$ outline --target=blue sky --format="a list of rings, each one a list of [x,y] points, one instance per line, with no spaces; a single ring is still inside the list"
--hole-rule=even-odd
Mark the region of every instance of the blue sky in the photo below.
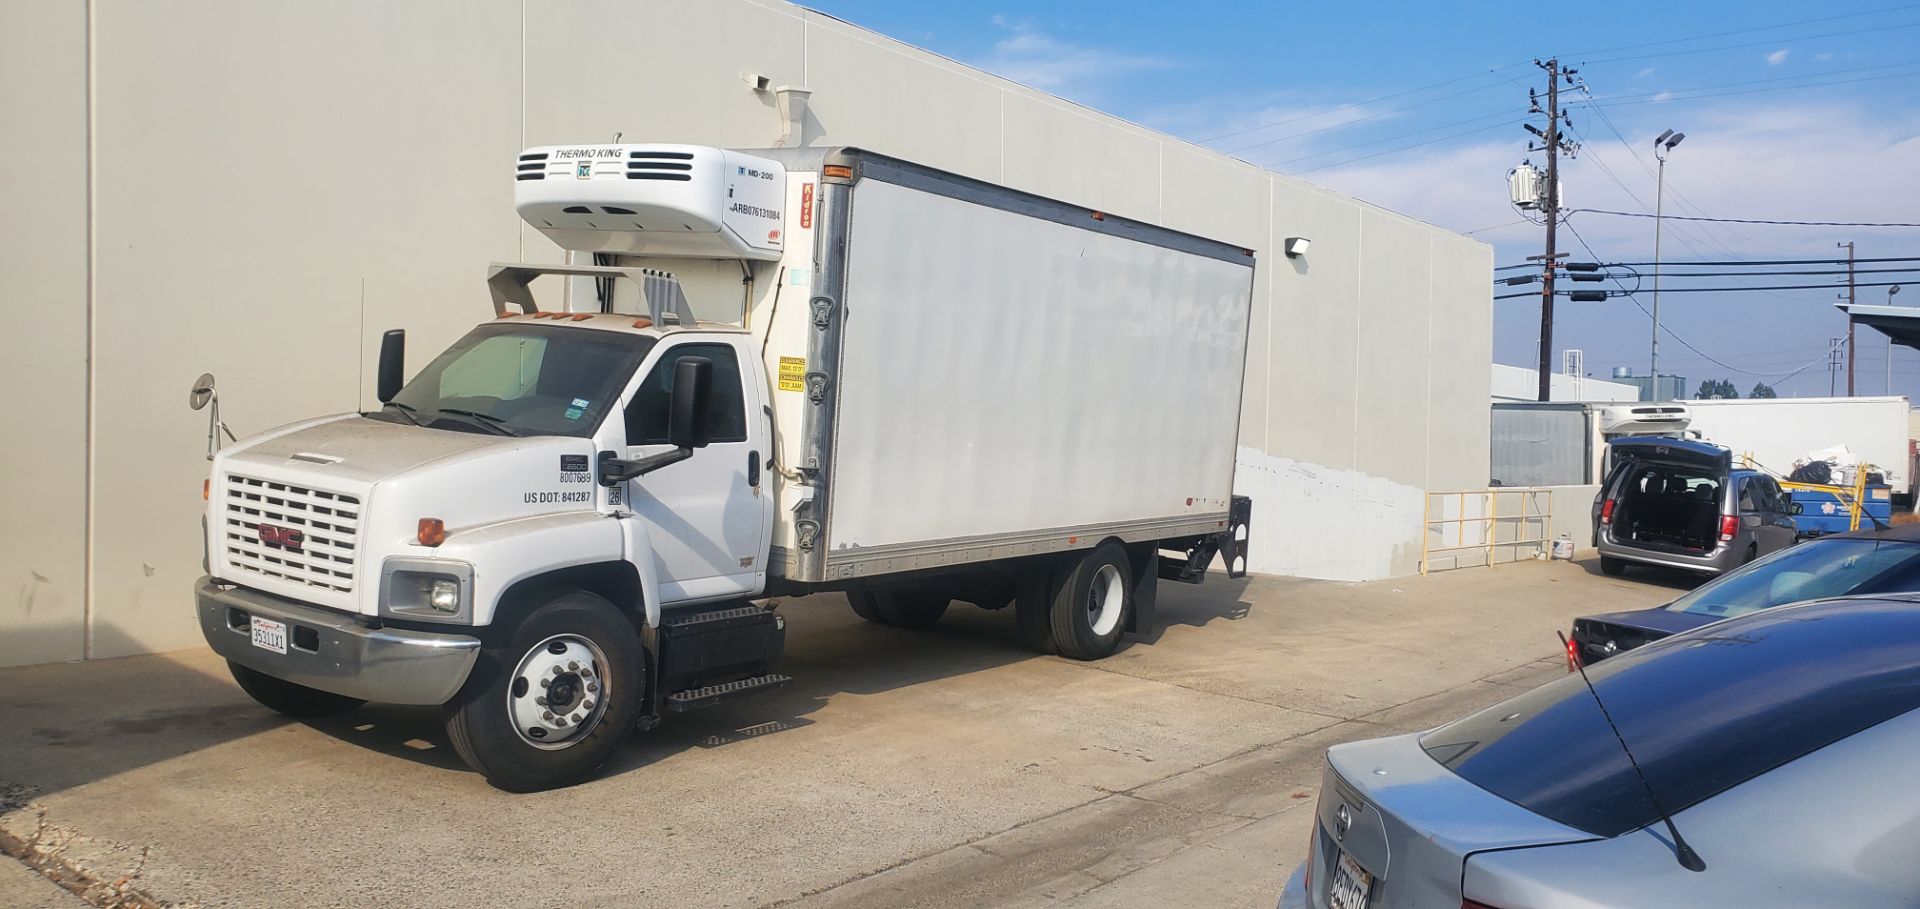
[[[1616,2],[1559,8],[1482,2],[1361,4],[1062,2],[1024,5],[958,0],[929,4],[855,0],[813,0],[814,8],[1064,97],[1485,240],[1502,266],[1541,252],[1543,232],[1508,206],[1504,175],[1527,156],[1526,89],[1545,85],[1531,59],[1556,55],[1579,71],[1591,94],[1568,95],[1579,154],[1562,172],[1567,207],[1651,212],[1655,188],[1651,139],[1669,126],[1689,134],[1667,163],[1666,215],[1830,221],[1920,221],[1920,3]],[[1827,340],[1846,331],[1832,290],[1662,294],[1661,367],[1690,379],[1731,378],[1744,395],[1756,381],[1775,381],[1784,394],[1825,395]],[[1661,248],[1664,261],[1828,258],[1840,241],[1855,240],[1859,257],[1920,256],[1920,230],[1667,223]],[[1558,303],[1555,348],[1583,348],[1589,373],[1604,377],[1616,364],[1646,372],[1652,320],[1629,298],[1600,303]],[[1603,261],[1651,260],[1652,221],[1580,212],[1570,217],[1561,245],[1583,259],[1582,237]],[[1496,301],[1495,359],[1530,364],[1538,341],[1537,300]],[[1858,389],[1881,394],[1889,360],[1885,337],[1864,328],[1859,332]],[[1891,358],[1893,393],[1920,397],[1920,352],[1900,348]],[[1664,287],[1839,283],[1831,276],[1670,280]],[[1860,276],[1862,281],[1920,281],[1915,272]],[[1886,287],[1861,288],[1862,301],[1884,302]],[[1894,300],[1920,306],[1919,285]]]

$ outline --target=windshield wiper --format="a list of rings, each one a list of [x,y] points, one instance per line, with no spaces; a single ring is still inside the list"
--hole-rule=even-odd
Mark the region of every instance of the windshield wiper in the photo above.
[[[418,411],[414,407],[402,403],[390,401],[385,403],[383,407],[395,408],[413,425],[420,426],[421,424],[417,417],[413,415]]]
[[[505,420],[494,415],[471,410],[448,408],[439,408],[437,412],[443,414],[449,414],[474,418],[477,424],[496,434],[510,436],[519,435],[508,427]]]

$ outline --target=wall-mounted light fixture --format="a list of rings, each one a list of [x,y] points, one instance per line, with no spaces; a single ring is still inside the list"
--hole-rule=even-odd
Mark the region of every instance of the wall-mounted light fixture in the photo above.
[[[1284,243],[1284,252],[1287,257],[1292,258],[1304,257],[1310,246],[1310,239],[1302,237],[1288,237]]]

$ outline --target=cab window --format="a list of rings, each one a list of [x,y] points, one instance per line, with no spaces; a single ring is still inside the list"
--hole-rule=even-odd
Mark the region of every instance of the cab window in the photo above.
[[[668,419],[676,364],[684,357],[702,357],[712,361],[712,384],[708,410],[708,423],[711,442],[738,442],[747,440],[743,387],[736,352],[728,344],[684,344],[666,351],[652,368],[635,393],[625,412],[628,445],[665,444],[669,442]]]

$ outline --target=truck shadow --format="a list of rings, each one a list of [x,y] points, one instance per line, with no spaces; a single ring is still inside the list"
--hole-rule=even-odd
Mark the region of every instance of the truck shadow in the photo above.
[[[776,670],[795,678],[785,689],[685,714],[669,714],[659,728],[637,735],[610,760],[600,777],[623,774],[692,749],[713,749],[813,725],[810,716],[839,696],[877,694],[986,671],[1030,660],[1058,659],[1033,652],[1019,642],[1011,610],[985,611],[957,601],[936,627],[917,631],[875,625],[856,618],[838,593],[782,600],[779,609],[789,619],[786,650]],[[447,741],[437,709],[369,705],[339,718],[305,722],[309,727],[340,740],[392,757],[452,770],[465,769]],[[1215,576],[1202,586],[1163,584],[1154,630],[1132,637],[1128,647],[1154,643],[1172,625],[1201,627],[1216,621],[1245,619],[1251,607],[1241,598],[1248,582]]]

